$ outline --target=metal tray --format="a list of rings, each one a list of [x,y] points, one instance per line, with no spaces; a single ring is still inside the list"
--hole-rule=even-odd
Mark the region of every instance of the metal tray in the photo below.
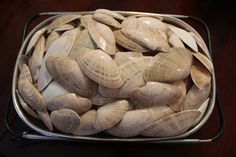
[[[207,109],[203,117],[200,122],[186,132],[180,135],[171,137],[159,138],[136,137],[132,138],[120,138],[108,136],[99,135],[93,136],[79,136],[53,132],[48,131],[45,127],[39,125],[27,115],[22,108],[18,99],[16,91],[17,79],[19,73],[18,66],[20,56],[25,54],[25,50],[28,43],[31,37],[36,31],[44,26],[53,20],[57,16],[52,16],[53,15],[77,14],[81,14],[81,15],[94,13],[92,12],[49,12],[45,13],[40,13],[34,16],[26,23],[25,28],[23,34],[23,43],[19,52],[16,62],[13,76],[12,89],[12,100],[16,111],[18,115],[25,124],[36,132],[33,134],[25,132],[20,135],[21,137],[29,139],[53,140],[76,141],[82,141],[119,142],[138,142],[161,143],[189,143],[206,142],[210,142],[219,137],[219,135],[223,132],[224,128],[224,121],[223,114],[219,100],[219,98],[216,92],[216,86],[215,73],[212,74],[212,87],[209,104]],[[161,16],[165,22],[177,25],[189,31],[196,33],[201,40],[204,41],[197,31],[192,27],[181,19],[188,19],[196,21],[200,23],[206,30],[207,35],[209,52],[207,54],[211,59],[211,54],[210,37],[209,30],[205,23],[202,20],[195,17],[180,15],[175,15],[159,14],[139,12],[132,12],[116,11],[125,16],[138,15]],[[207,139],[186,139],[186,137],[194,133],[202,127],[206,122],[210,116],[212,112],[216,102],[217,100],[217,107],[219,112],[220,120],[220,127],[217,133],[213,138]],[[51,16],[36,26],[25,38],[29,23],[40,16]],[[6,124],[9,129],[11,129],[9,125],[6,119]]]

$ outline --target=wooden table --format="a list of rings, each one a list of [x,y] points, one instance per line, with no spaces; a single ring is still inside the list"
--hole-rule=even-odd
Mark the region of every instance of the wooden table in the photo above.
[[[235,140],[236,130],[236,107],[234,106],[236,89],[235,87],[236,75],[235,71],[236,63],[236,44],[235,40],[236,34],[236,8],[232,3],[225,1],[217,2],[209,0],[205,1],[190,0],[181,0],[177,1],[167,0],[138,0],[134,1],[124,0],[63,0],[59,1],[53,0],[33,0],[29,1],[23,0],[0,0],[0,16],[1,20],[0,27],[0,48],[1,52],[0,63],[0,88],[1,86],[0,99],[1,103],[0,110],[0,135],[3,135],[5,128],[3,121],[4,106],[6,106],[8,97],[11,91],[11,82],[14,63],[21,45],[22,32],[24,24],[31,15],[39,12],[54,11],[85,11],[94,10],[98,8],[106,8],[112,10],[137,11],[159,13],[179,14],[196,16],[204,20],[208,25],[211,31],[212,41],[213,56],[217,81],[219,86],[219,89],[225,115],[226,127],[224,134],[218,140],[213,143],[203,144],[185,144],[179,145],[175,144],[165,145],[112,144],[71,143],[55,142],[41,142],[30,145],[25,145],[26,141],[11,141],[9,133],[5,134],[0,144],[0,155],[9,156],[32,156],[37,157],[53,155],[58,156],[92,156],[96,155],[107,156],[158,156],[162,155],[187,156],[212,156],[216,157],[221,156],[236,156]],[[213,133],[217,130],[219,120],[215,110],[211,117],[204,127],[197,132],[194,137],[204,138],[211,137]],[[23,125],[18,118],[14,125]]]

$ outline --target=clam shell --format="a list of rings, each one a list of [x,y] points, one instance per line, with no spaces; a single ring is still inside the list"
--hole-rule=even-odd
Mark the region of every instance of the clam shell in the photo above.
[[[169,106],[163,105],[162,106],[158,106],[146,108],[146,109],[150,110],[150,111],[152,114],[152,122],[154,122],[160,119],[175,113]]]
[[[183,104],[183,110],[196,109],[198,109],[203,102],[207,99],[210,93],[211,89],[211,85],[208,86],[208,87],[203,90],[199,90],[197,86],[193,85],[187,93],[185,100]]]
[[[79,52],[79,49],[82,48],[87,48],[93,50],[97,47],[96,46],[94,42],[92,40],[89,34],[87,29],[83,29],[85,30],[82,30],[80,34],[78,34],[76,38],[73,46],[69,55],[70,58],[75,59]]]
[[[79,126],[80,122],[80,118],[78,114],[74,111],[69,109],[59,109],[61,110],[56,110],[51,112],[50,117],[51,120],[53,125],[59,130],[62,132],[67,133],[71,133]]]
[[[74,111],[79,114],[85,113],[86,112],[91,108],[92,104],[92,102],[87,98],[82,97],[75,95],[77,94],[71,93],[67,93],[55,97],[50,101],[47,104],[47,108],[51,111],[57,110],[60,109],[70,109]]]
[[[31,74],[29,68],[26,64],[23,64],[21,67],[20,71],[19,80],[27,80],[32,83],[33,82],[32,79]]]
[[[18,89],[20,94],[27,103],[31,108],[37,111],[45,112],[46,110],[46,104],[42,96],[34,86],[29,80],[25,80],[19,79],[18,84]]]
[[[187,110],[189,111],[184,111],[173,114],[163,118],[153,123],[145,129],[142,133],[143,136],[156,137],[167,137],[172,136],[179,135],[183,133],[188,130],[188,129],[194,125],[195,121],[200,115],[200,111],[196,110]]]
[[[185,30],[172,25],[168,25],[170,30],[174,32],[183,42],[193,50],[197,52],[198,52],[198,48],[195,40],[190,33]]]
[[[34,83],[35,81],[36,83],[39,76],[39,73],[42,62],[43,62],[43,58],[45,50],[45,39],[43,35],[38,41],[36,45],[32,55],[30,59],[29,60],[29,68],[31,72]]]
[[[96,91],[96,86],[94,82],[93,82],[83,74],[78,65],[75,61],[67,57],[55,56],[50,56],[46,61],[46,66],[48,71],[51,75],[59,84],[70,92],[72,92],[82,96],[87,97],[92,96]]]
[[[67,14],[69,15],[63,15],[58,17],[49,25],[47,29],[49,33],[52,29],[53,29],[57,28],[74,20],[82,18],[81,17],[81,15],[71,14]]]
[[[125,114],[121,121],[116,125],[108,130],[106,131],[110,134],[114,136],[121,137],[131,137],[139,135],[145,128],[153,122],[153,114],[152,110],[144,109],[138,109],[140,110],[135,110],[129,111]]]
[[[124,116],[128,110],[129,105],[128,101],[124,100],[118,100],[120,101],[116,101],[103,106],[98,109],[96,114],[96,118],[94,123],[94,127],[98,130],[103,130],[108,129],[112,127],[120,121]]]
[[[51,131],[53,131],[53,128],[51,120],[47,111],[43,112],[39,111],[37,111],[38,115],[47,128]]]
[[[118,67],[113,60],[109,55],[100,50],[96,50],[80,49],[79,55],[77,56],[76,60],[79,65],[81,69],[89,78],[102,85],[109,88],[119,88],[123,83],[122,78],[121,80],[120,73],[121,73]]]
[[[121,28],[121,24],[111,16],[110,16],[106,14],[100,13],[97,13],[93,14],[93,19],[104,24],[115,27],[116,28]]]
[[[209,60],[206,56],[199,52],[194,52],[192,53],[194,57],[200,61],[209,71],[211,74],[214,70],[213,65],[211,61],[212,60]]]
[[[118,42],[116,43],[127,49],[132,51],[139,52],[147,52],[148,50],[148,49],[133,41],[128,38],[123,34],[121,30],[114,30],[113,32],[115,37],[115,41]]]
[[[42,64],[40,70],[38,80],[38,87],[39,91],[42,91],[49,83],[52,79],[51,75],[48,72],[46,68],[45,62],[48,58],[48,57],[56,55],[57,56],[68,56],[68,55],[70,52],[74,42],[76,35],[77,31],[75,30],[70,30],[68,34],[65,36],[60,37],[53,42],[50,46],[45,56],[44,56]]]
[[[208,97],[201,105],[198,110],[201,112],[200,116],[197,118],[194,125],[198,123],[202,118],[204,116],[204,112],[205,113],[208,106],[209,102],[210,99]]]
[[[69,92],[68,91],[58,84],[56,81],[53,81],[41,92],[44,99],[47,104],[48,102],[49,101],[53,98],[59,95],[65,94]]]
[[[94,11],[96,12],[94,13],[100,13],[105,14],[111,16],[116,19],[120,20],[124,20],[126,18],[120,14],[113,11],[112,11],[105,9],[98,9]]]
[[[191,70],[191,77],[194,83],[200,90],[203,90],[208,87],[211,82],[211,77],[210,73],[204,66],[203,64],[196,60],[194,60]]]
[[[167,82],[171,82],[181,80],[185,78],[189,75],[191,68],[192,62],[192,58],[193,58],[190,51],[184,48],[171,48],[169,53],[159,53],[155,56],[154,63],[152,66],[147,67],[144,74],[144,79],[147,81],[154,81]]]
[[[22,66],[25,64],[27,65],[29,59],[28,56],[22,55],[19,57],[18,67],[20,71],[22,71]],[[31,74],[30,74],[31,75]],[[31,76],[30,77],[31,77]]]
[[[154,51],[157,50],[167,52],[169,48],[169,47],[168,43],[165,43],[163,37],[160,33],[155,32],[149,29],[145,29],[141,30],[139,29],[134,29],[122,28],[122,31],[126,37],[127,37],[135,42],[139,43],[141,45]]]
[[[116,100],[113,98],[108,97],[104,97],[98,94],[95,96],[94,96],[91,98],[90,99],[92,103],[93,104],[99,106],[101,106],[112,102]]]
[[[92,20],[88,22],[88,30],[91,37],[96,44],[98,48],[102,49],[104,51],[108,54],[110,55],[114,55],[116,52],[115,38],[113,33],[111,29],[107,26],[98,22]]]
[[[185,48],[185,47],[183,43],[180,38],[176,35],[177,34],[169,30],[168,33],[168,38],[169,36],[168,40],[169,44],[173,47],[180,47]]]
[[[18,90],[16,90],[16,94],[21,106],[24,110],[25,111],[30,115],[35,118],[38,119],[39,119],[39,117],[37,113],[26,103],[20,95]]]
[[[88,112],[84,113],[81,117],[80,124],[76,129],[72,131],[72,134],[79,135],[91,135],[96,134],[101,131],[94,128],[93,123],[95,122],[96,114],[96,110],[89,110]]]
[[[62,25],[61,25],[55,28],[54,31],[65,31],[69,30],[74,29],[74,26],[71,24],[67,23]]]
[[[168,26],[163,22],[159,19],[151,17],[141,17],[137,18],[139,26],[150,29],[156,29],[160,30],[165,31],[168,29]]]
[[[138,88],[133,91],[131,95],[131,99],[135,102],[136,105],[146,106],[148,107],[166,105],[171,104],[176,102],[181,96],[181,92],[177,85],[168,84],[168,83],[151,82],[147,82],[147,83],[145,86]]]
[[[142,53],[132,52],[117,52],[114,57],[114,59],[115,63],[119,66],[123,64],[139,57],[142,57],[143,56]]]
[[[199,46],[203,51],[205,54],[209,54],[209,53],[208,49],[206,45],[195,33],[191,32],[190,33],[193,37]]]
[[[81,18],[81,26],[82,26],[87,29],[88,29],[88,22],[92,20],[93,20],[92,15],[88,14],[89,15],[83,15]]]
[[[104,97],[116,98],[120,98],[120,95],[119,94],[120,90],[116,88],[108,88],[100,85],[99,84],[98,89],[99,94],[100,94]]]
[[[33,36],[31,38],[27,47],[26,52],[26,56],[36,44],[41,36],[44,34],[47,29],[47,27],[44,27],[35,32]]]
[[[45,47],[45,51],[47,51],[50,46],[54,41],[60,37],[60,34],[56,31],[52,31],[47,38]]]

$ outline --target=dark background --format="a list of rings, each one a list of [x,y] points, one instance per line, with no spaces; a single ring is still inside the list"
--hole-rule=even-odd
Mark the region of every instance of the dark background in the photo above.
[[[3,136],[0,142],[0,156],[35,156],[43,157],[50,156],[105,156],[159,156],[163,155],[182,156],[201,156],[214,157],[225,156],[230,157],[236,156],[236,144],[235,140],[236,130],[236,105],[235,107],[236,90],[235,86],[236,76],[235,70],[236,64],[236,6],[231,1],[195,0],[138,0],[134,1],[128,0],[64,0],[59,1],[53,0],[33,0],[29,1],[23,0],[0,0],[0,69],[0,136]],[[116,144],[104,144],[56,142],[37,142],[33,144],[23,140],[12,141],[9,133],[4,134],[5,128],[3,121],[3,117],[8,98],[11,91],[11,83],[14,63],[21,45],[22,33],[24,24],[29,17],[34,14],[39,12],[54,11],[85,11],[94,10],[98,8],[105,8],[113,10],[136,11],[159,13],[191,15],[196,16],[204,20],[208,25],[211,30],[213,55],[216,76],[225,115],[226,127],[224,134],[216,142],[204,144],[158,145]],[[217,129],[219,120],[215,109],[208,122],[192,137],[203,138],[211,137]],[[17,117],[12,124],[19,128],[23,127],[23,123]],[[14,112],[12,112],[10,117],[14,117]]]

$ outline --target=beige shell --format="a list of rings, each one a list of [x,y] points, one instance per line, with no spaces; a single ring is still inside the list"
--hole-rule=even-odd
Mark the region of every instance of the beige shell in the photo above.
[[[18,67],[20,71],[22,70],[22,66],[25,64],[26,66],[29,60],[29,57],[28,56],[22,55],[19,57],[19,61],[18,61]],[[30,75],[31,75],[31,74]],[[31,77],[31,76],[30,76]]]
[[[116,101],[103,106],[98,109],[96,114],[96,118],[94,123],[94,127],[98,130],[103,130],[108,129],[112,127],[120,121],[124,116],[128,110],[129,105],[128,101],[124,100],[118,100],[120,101]]]
[[[19,80],[27,80],[32,83],[33,82],[32,79],[31,74],[29,68],[26,64],[23,64],[21,67],[20,71]]]
[[[170,107],[165,105],[160,105],[162,106],[158,106],[146,108],[147,109],[152,113],[152,122],[154,122],[160,119],[175,113]]]
[[[97,88],[95,83],[91,81],[88,77],[83,74],[78,65],[75,61],[67,57],[55,56],[50,56],[46,61],[46,66],[48,71],[51,75],[59,84],[70,92],[72,92],[82,96],[87,97],[91,96],[96,92],[96,88]]]
[[[79,52],[79,49],[82,48],[87,48],[93,50],[97,47],[96,46],[94,42],[92,40],[89,34],[87,29],[85,29],[81,31],[82,32],[78,34],[76,38],[73,46],[69,55],[70,58],[75,59]]]
[[[200,90],[203,90],[208,87],[211,82],[211,77],[210,72],[206,69],[204,65],[198,61],[196,60],[194,60],[191,70],[191,77],[194,83]]]
[[[114,136],[121,137],[131,137],[139,135],[143,130],[153,122],[153,114],[152,110],[144,109],[138,109],[140,110],[136,110],[128,111],[119,123],[113,127],[106,131],[110,134]]]
[[[168,40],[169,44],[173,47],[180,47],[185,48],[184,44],[183,43],[180,39],[176,34],[177,33],[175,33],[170,30],[168,32]]]
[[[168,29],[167,25],[159,19],[151,17],[140,17],[138,18],[137,18],[139,26],[150,29],[156,29],[160,30],[165,31]]]
[[[65,89],[55,81],[52,81],[41,93],[46,103],[48,103],[48,101],[49,101],[53,98],[59,95],[68,93],[69,92]]]
[[[90,99],[92,103],[93,104],[99,106],[101,106],[112,102],[116,100],[113,98],[108,97],[104,97],[98,94],[94,96],[90,98]]]
[[[185,132],[191,127],[194,125],[195,121],[200,115],[200,111],[196,110],[187,110],[189,111],[184,111],[173,114],[163,118],[153,123],[149,126],[141,133],[143,136],[156,137],[166,137],[175,136],[181,134]]]
[[[144,79],[147,81],[154,81],[167,82],[171,82],[181,80],[185,78],[189,75],[191,68],[192,62],[192,58],[193,58],[190,51],[184,48],[170,48],[170,53],[159,53],[155,56],[154,63],[152,66],[147,67],[144,74]]]
[[[81,18],[81,26],[82,26],[87,29],[88,29],[88,22],[92,20],[93,20],[92,15],[88,14],[89,15],[83,15]]]
[[[30,59],[29,60],[29,68],[31,72],[34,83],[35,81],[36,83],[39,76],[39,73],[42,62],[43,62],[43,58],[45,50],[45,39],[43,35],[38,41],[36,45],[32,55]]]
[[[113,32],[114,34],[116,43],[129,50],[137,52],[145,52],[149,51],[148,49],[133,41],[128,38],[123,34],[121,30],[114,30]]]
[[[34,86],[29,80],[25,80],[19,79],[18,84],[18,90],[20,94],[27,103],[31,108],[37,111],[45,112],[46,110],[46,104],[42,96]]]
[[[214,70],[213,65],[211,61],[212,60],[209,60],[206,56],[199,52],[194,52],[192,53],[194,57],[200,61],[209,71],[211,74]]]
[[[111,16],[110,16],[106,14],[100,13],[97,13],[93,14],[93,19],[104,24],[115,27],[116,28],[121,28],[121,24]]]
[[[71,93],[67,93],[55,97],[50,101],[47,104],[47,108],[51,111],[57,110],[60,109],[70,109],[80,114],[87,112],[91,107],[92,106],[92,102],[87,98],[82,97],[75,95],[77,94]]]
[[[119,94],[120,90],[116,88],[108,88],[100,85],[99,84],[98,89],[99,94],[100,94],[104,97],[116,98],[120,98],[120,95]]]
[[[59,109],[61,110],[56,110],[51,112],[50,117],[53,125],[59,130],[65,133],[71,133],[79,126],[80,122],[80,118],[78,114],[74,111],[69,109]]]
[[[168,83],[151,82],[147,82],[147,83],[145,86],[135,89],[132,93],[131,97],[137,106],[138,105],[150,107],[155,106],[168,105],[176,102],[181,96],[181,92],[177,85],[168,84]]]
[[[39,111],[37,111],[39,117],[45,125],[50,131],[53,131],[53,128],[51,120],[47,111],[43,112]]]
[[[149,29],[144,29],[142,30],[138,29],[134,29],[122,28],[122,31],[126,37],[127,37],[135,42],[139,43],[141,45],[150,49],[154,51],[157,50],[165,52],[167,52],[169,48],[169,46],[167,42],[164,42],[165,40],[161,34],[155,31],[153,31]]]
[[[93,125],[95,121],[96,115],[96,110],[89,110],[88,112],[84,113],[81,117],[80,121],[80,125],[74,130],[73,129],[72,134],[79,135],[83,135],[81,136],[87,135],[91,135],[96,134],[101,131],[98,131],[100,130],[95,129]]]
[[[70,30],[68,34],[65,36],[60,37],[53,42],[50,46],[45,56],[44,56],[42,64],[40,70],[38,80],[38,87],[39,91],[42,91],[49,83],[52,79],[51,75],[48,72],[46,68],[45,61],[46,61],[48,57],[56,55],[59,56],[68,56],[68,55],[70,52],[74,42],[77,32],[76,30]]]
[[[198,48],[195,40],[190,33],[185,30],[172,25],[168,25],[170,30],[174,32],[183,42],[193,50],[196,52],[198,52]]]
[[[183,104],[183,110],[196,109],[198,109],[203,102],[207,99],[210,93],[211,89],[211,83],[208,87],[203,90],[199,90],[197,86],[193,85],[187,93],[185,100]]]
[[[47,27],[44,27],[40,29],[34,33],[30,40],[26,50],[26,56],[36,44],[40,38],[42,35],[43,37],[43,35],[47,29]]]
[[[94,11],[96,12],[94,13],[100,13],[105,14],[111,16],[116,19],[120,20],[124,20],[126,18],[120,14],[113,11],[112,11],[105,9],[98,9]]]
[[[55,28],[54,31],[65,31],[70,30],[75,28],[72,24],[68,23],[61,25]]]
[[[81,17],[81,15],[71,14],[67,14],[69,15],[63,15],[58,17],[49,25],[47,29],[49,32],[53,29],[57,28],[74,20],[82,18]]]
[[[45,51],[47,51],[50,46],[54,41],[60,37],[60,35],[57,31],[53,31],[48,35],[45,46]]]
[[[16,94],[18,99],[21,106],[24,110],[25,111],[30,115],[35,118],[38,119],[39,119],[39,117],[37,113],[26,103],[20,95],[18,90],[16,90]]]
[[[88,22],[88,30],[91,37],[96,44],[98,48],[102,49],[104,51],[108,54],[110,55],[114,55],[116,52],[115,38],[113,33],[111,29],[107,26],[98,22],[92,20]]]
[[[198,110],[201,112],[200,116],[195,120],[195,124],[194,125],[196,124],[201,120],[205,113],[209,103],[209,100],[211,99],[207,98],[201,105]]]
[[[120,73],[121,73],[118,67],[110,56],[104,52],[100,50],[90,50],[83,48],[85,49],[80,49],[79,55],[77,56],[76,60],[79,65],[81,69],[89,78],[102,85],[109,88],[119,88],[123,83],[122,78],[121,80]]]
[[[208,48],[207,47],[205,43],[203,43],[205,42],[201,40],[195,33],[191,32],[190,33],[193,37],[199,46],[203,51],[205,54],[209,54]]]
[[[114,57],[114,59],[115,63],[119,66],[123,64],[139,57],[142,57],[143,56],[142,53],[132,52],[117,52]]]

